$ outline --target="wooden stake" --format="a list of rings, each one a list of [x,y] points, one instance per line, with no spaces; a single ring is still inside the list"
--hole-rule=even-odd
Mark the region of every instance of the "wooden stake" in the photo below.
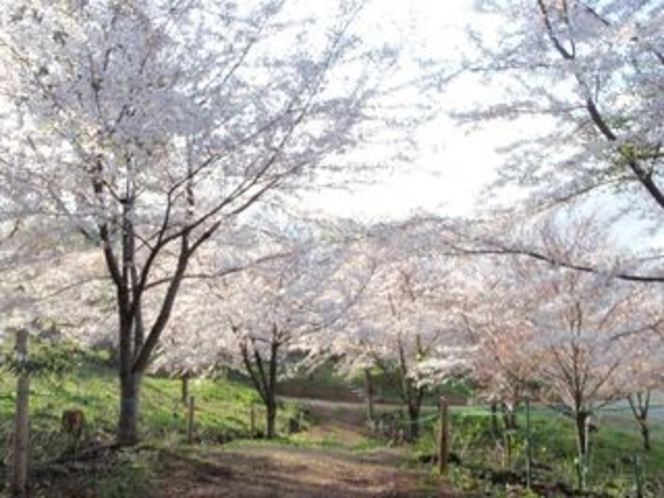
[[[27,496],[28,472],[29,428],[29,400],[30,378],[27,372],[20,370],[17,380],[15,412],[15,425],[13,439],[13,454],[11,474],[11,488],[12,496],[19,497]],[[24,366],[28,356],[28,332],[24,328],[16,332],[15,352],[20,367]]]
[[[526,414],[526,484],[528,490],[532,488],[533,471],[532,470],[532,441],[531,418],[531,409],[530,400],[527,398],[525,402]]]
[[[188,401],[189,397],[189,373],[184,373],[181,377],[181,402],[186,405]]]

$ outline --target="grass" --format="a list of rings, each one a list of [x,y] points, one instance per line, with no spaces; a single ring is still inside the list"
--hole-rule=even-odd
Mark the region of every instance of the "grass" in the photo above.
[[[598,430],[591,434],[591,461],[588,479],[590,489],[606,497],[625,497],[635,488],[634,457],[638,458],[650,490],[648,496],[664,496],[664,483],[661,478],[664,474],[664,424],[652,422],[652,449],[649,453],[643,450],[639,432],[629,412],[600,417]],[[487,481],[476,476],[493,476],[507,471],[524,477],[526,466],[526,442],[525,419],[523,412],[519,412],[519,428],[507,438],[505,432],[494,434],[489,408],[467,407],[454,407],[451,411],[452,450],[462,463],[462,467],[452,467],[451,478],[461,492],[486,492]],[[576,445],[574,426],[572,419],[548,408],[534,408],[531,416],[532,426],[531,430],[533,458],[537,463],[534,473],[535,479],[544,482],[562,481],[572,488],[576,486],[577,474],[575,463]],[[421,456],[435,453],[434,427],[429,425],[423,432],[423,436],[416,446],[416,450]],[[507,461],[507,445],[511,446],[511,459]]]
[[[32,380],[30,402],[33,431],[58,431],[63,410],[79,409],[84,412],[88,431],[101,437],[112,436],[118,416],[119,392],[117,373],[96,356],[91,355],[78,364],[73,373],[59,376],[38,376]],[[251,406],[255,409],[257,426],[263,424],[264,411],[257,393],[245,381],[222,379],[198,379],[190,381],[189,393],[196,398],[196,425],[199,438],[231,437],[249,434]],[[141,387],[140,423],[141,431],[146,438],[161,437],[164,432],[185,433],[187,407],[180,401],[181,393],[180,380],[153,376],[146,376]],[[4,424],[12,420],[14,409],[14,375],[3,371],[0,376],[0,419]],[[294,413],[292,409],[285,407],[277,421],[283,428]]]
[[[357,395],[365,390],[365,382],[364,373],[360,371],[349,377],[337,374],[337,363],[332,359],[325,362],[313,370],[285,380],[279,384],[279,393],[285,396],[324,399],[339,401],[359,401],[362,397]],[[386,373],[377,368],[373,368],[372,374],[375,396],[380,402],[392,404],[399,404],[402,400],[400,392],[401,380],[396,372]],[[472,394],[468,385],[462,381],[449,380],[446,385],[430,390],[425,394],[424,404],[437,404],[440,396],[445,396],[454,400],[464,400]]]
[[[84,412],[88,430],[100,436],[109,436],[113,434],[118,413],[118,388],[113,370],[87,366],[85,374],[59,379],[36,379],[32,384],[30,400],[33,430],[58,431],[62,411],[68,409],[79,409]],[[260,402],[251,389],[237,382],[227,381],[200,380],[191,383],[190,392],[196,399],[196,423],[200,437],[219,435],[229,436],[248,433],[250,406]],[[180,401],[180,386],[177,380],[165,378],[145,377],[141,392],[140,426],[145,437],[159,436],[164,432],[185,432],[187,407]],[[10,419],[13,413],[14,398],[11,377],[5,375],[0,384],[7,395],[0,399],[0,417],[4,420]],[[95,375],[89,375],[92,369]]]
[[[71,443],[60,430],[63,410],[80,409],[84,414],[86,423],[81,447],[95,447],[113,443],[119,408],[119,389],[116,371],[108,365],[107,359],[101,354],[77,354],[68,373],[58,369],[58,375],[35,375],[31,381],[30,396],[31,430],[30,457],[32,469],[47,483],[53,478],[52,473],[67,472],[58,461]],[[80,488],[96,490],[89,496],[133,496],[124,489],[139,489],[149,476],[150,465],[148,448],[156,444],[163,446],[181,446],[186,437],[187,406],[181,402],[181,385],[180,380],[146,375],[141,390],[139,425],[144,444],[135,449],[118,452],[112,457],[112,471],[94,469],[75,481]],[[257,394],[245,381],[224,379],[190,380],[189,393],[196,398],[195,425],[196,443],[213,444],[250,436],[250,414],[254,406],[256,427],[260,430],[264,423],[264,411]],[[15,377],[10,371],[0,371],[0,461],[7,461],[10,435],[12,431],[15,399]],[[277,425],[279,431],[287,431],[289,418],[296,416],[296,409],[286,405],[279,411]],[[0,463],[0,488],[6,480],[3,475],[7,469]],[[42,346],[33,342],[30,352],[37,356]],[[74,490],[64,489],[61,496],[75,496]]]
[[[60,415],[66,409],[82,409],[86,418],[86,445],[101,445],[112,442],[118,413],[118,383],[115,371],[105,364],[104,358],[92,355],[83,357],[69,375],[35,377],[31,389],[31,461],[41,484],[33,495],[40,496],[39,490],[52,487],[59,471],[68,476],[57,489],[61,496],[92,496],[106,498],[130,496],[147,485],[164,452],[169,451],[204,461],[207,449],[220,442],[229,443],[229,449],[248,447],[311,449],[344,453],[364,457],[385,447],[386,442],[353,431],[364,415],[363,406],[356,410],[318,407],[326,418],[325,428],[319,427],[316,419],[302,420],[296,407],[288,405],[279,411],[278,428],[285,435],[291,418],[299,418],[302,426],[313,429],[268,441],[250,439],[250,413],[253,405],[258,427],[264,423],[264,412],[255,391],[239,377],[190,381],[189,391],[196,401],[196,446],[184,446],[187,408],[180,400],[181,386],[179,380],[147,376],[142,387],[140,427],[145,442],[138,447],[106,455],[94,463],[99,466],[75,473],[54,463],[68,443],[60,432]],[[644,452],[638,429],[628,412],[614,411],[600,417],[598,431],[592,434],[592,457],[588,483],[600,496],[621,497],[633,494],[635,477],[633,456],[638,458],[648,484],[646,496],[664,496],[664,423],[652,424],[651,434],[653,451]],[[524,412],[519,413],[520,428],[510,436],[511,460],[506,462],[507,439],[504,433],[494,434],[489,410],[483,407],[451,407],[452,451],[461,459],[462,465],[451,467],[447,477],[460,492],[504,494],[504,485],[492,485],[489,478],[504,471],[523,476],[526,459]],[[539,465],[534,477],[540,482],[562,481],[573,487],[576,481],[574,424],[570,418],[548,408],[535,408],[532,413],[533,456]],[[6,451],[12,426],[15,380],[11,373],[3,372],[0,376],[0,447]],[[421,456],[435,454],[434,426],[437,420],[435,408],[425,408],[421,416],[425,422],[420,440],[412,449]],[[309,387],[331,394],[344,383],[325,372]],[[81,488],[91,490],[89,495],[76,495]],[[311,381],[307,378],[296,381],[302,385]],[[381,413],[393,408],[380,406]]]

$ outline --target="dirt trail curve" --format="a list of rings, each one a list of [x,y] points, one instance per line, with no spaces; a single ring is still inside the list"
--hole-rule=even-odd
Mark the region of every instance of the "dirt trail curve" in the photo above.
[[[403,465],[406,457],[403,449],[382,447],[371,450],[353,451],[365,439],[362,433],[363,414],[360,406],[325,402],[307,402],[306,407],[317,420],[317,424],[305,435],[307,440],[320,442],[320,448],[302,448],[276,445],[230,446],[205,453],[205,458],[192,458],[174,454],[164,454],[161,459],[159,476],[153,481],[151,498],[209,498],[224,497],[261,498],[265,497],[284,498],[359,498],[378,497],[389,498],[453,497],[443,489],[439,490],[426,485],[426,474],[422,471],[405,469]],[[334,441],[334,448],[326,448],[324,441]]]

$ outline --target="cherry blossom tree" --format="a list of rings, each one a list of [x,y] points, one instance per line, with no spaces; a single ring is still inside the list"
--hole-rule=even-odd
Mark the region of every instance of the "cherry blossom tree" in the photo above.
[[[0,17],[0,89],[3,118],[1,181],[13,194],[27,199],[15,218],[38,217],[62,237],[60,243],[65,248],[77,235],[102,250],[115,297],[119,357],[120,403],[117,439],[120,444],[136,443],[141,380],[168,321],[192,260],[202,247],[233,224],[236,217],[261,199],[308,183],[321,171],[329,182],[331,172],[338,171],[342,153],[355,143],[360,133],[369,140],[375,126],[361,125],[380,118],[368,110],[378,96],[378,88],[395,59],[390,48],[365,45],[352,24],[362,13],[358,2],[341,2],[324,17],[277,0],[241,2],[131,0],[127,2],[63,0],[23,0],[6,5]]]
[[[589,435],[590,419],[596,407],[620,396],[619,380],[628,372],[623,372],[636,358],[626,344],[625,336],[646,335],[654,325],[649,313],[643,314],[639,312],[647,288],[580,274],[566,270],[548,290],[548,301],[536,318],[537,335],[542,337],[532,345],[539,350],[541,359],[540,378],[552,397],[569,408],[576,424],[579,474],[579,485],[584,488],[586,474],[589,464]]]
[[[508,300],[516,303],[517,313],[522,316],[520,324],[527,331],[519,348],[525,353],[520,362],[541,388],[541,398],[564,404],[575,421],[579,457],[580,485],[584,483],[588,454],[587,432],[589,420],[597,406],[622,397],[628,377],[636,381],[632,367],[639,359],[637,344],[647,345],[661,325],[662,318],[650,287],[614,279],[611,270],[601,274],[584,272],[541,262],[529,257],[516,255],[503,268],[502,283],[497,284]],[[594,262],[606,258],[602,250],[609,239],[600,227],[590,219],[573,224],[549,225],[538,234],[546,252],[560,258],[587,258]],[[510,311],[498,303],[497,315],[503,314],[509,319]]]
[[[283,367],[283,357],[295,353],[305,354],[321,346],[312,343],[326,340],[327,328],[346,312],[363,288],[363,281],[352,281],[347,275],[339,275],[338,262],[331,261],[329,255],[299,253],[295,260],[287,263],[275,260],[271,266],[278,264],[278,268],[270,268],[261,275],[241,274],[248,279],[241,283],[242,292],[235,292],[235,296],[242,300],[235,309],[240,312],[229,317],[229,327],[240,354],[245,371],[250,377],[266,408],[267,426],[266,437],[275,436],[276,398],[278,376],[288,374]]]
[[[373,260],[376,270],[363,295],[340,324],[340,331],[334,337],[331,352],[345,358],[344,370],[353,371],[374,365],[386,372],[396,371],[400,382],[399,391],[408,415],[408,436],[412,441],[418,437],[420,412],[424,395],[429,387],[463,371],[469,356],[467,339],[461,328],[460,311],[463,301],[463,275],[455,269],[451,261],[435,256],[426,237],[434,237],[431,231],[437,224],[430,225],[426,220],[412,220],[401,226],[388,225],[374,227],[367,236],[364,251]]]
[[[473,30],[466,62],[472,73],[489,76],[501,91],[486,95],[485,103],[473,102],[474,109],[461,111],[460,116],[474,120],[499,120],[496,124],[527,125],[530,135],[521,137],[507,150],[506,165],[499,170],[499,185],[517,185],[529,192],[529,209],[591,196],[609,202],[603,194],[618,194],[630,202],[622,206],[629,211],[642,210],[658,216],[664,202],[661,186],[662,150],[662,113],[664,109],[661,86],[664,69],[664,48],[660,34],[664,13],[664,5],[660,2],[601,0],[483,0],[477,3],[480,12],[492,20],[493,31]]]
[[[0,295],[9,296],[0,311],[1,315],[0,322],[3,328],[15,328],[20,324],[31,329],[35,334],[45,334],[54,340],[72,340],[83,346],[93,347],[108,340],[108,330],[112,325],[114,313],[114,298],[108,287],[108,277],[104,270],[103,256],[97,251],[88,249],[68,253],[52,249],[51,240],[41,240],[48,248],[41,251],[31,243],[18,245],[22,250],[33,248],[37,251],[28,257],[15,255],[13,266],[4,269],[0,290]]]
[[[640,334],[624,339],[624,347],[630,360],[620,372],[620,377],[617,382],[620,391],[626,398],[642,437],[644,450],[650,451],[652,447],[650,437],[649,417],[653,393],[662,388],[664,378],[663,374],[661,324],[656,324],[652,334]],[[654,303],[649,304],[654,309],[661,309],[661,303]]]
[[[472,303],[464,315],[464,322],[475,348],[470,366],[471,376],[477,386],[479,396],[491,403],[494,431],[498,432],[497,407],[502,406],[505,429],[513,429],[517,427],[516,410],[523,401],[529,398],[536,398],[536,382],[539,364],[537,354],[525,346],[535,339],[531,320],[532,311],[540,304],[534,294],[523,291],[523,281],[514,260],[496,260],[492,258],[487,261],[475,262],[475,291],[470,299]]]
[[[265,406],[266,412],[266,437],[276,436],[277,390],[279,378],[296,370],[300,364],[307,364],[320,354],[329,340],[330,328],[351,308],[362,293],[371,274],[371,267],[358,264],[358,259],[350,257],[353,246],[320,227],[306,227],[291,220],[287,223],[291,229],[255,230],[248,235],[247,247],[239,258],[247,260],[241,270],[196,282],[197,289],[187,292],[183,297],[186,308],[180,308],[165,337],[166,342],[179,341],[179,348],[168,348],[158,364],[171,363],[194,370],[222,364],[243,371],[249,378]]]
[[[481,196],[483,207],[488,209],[490,219],[474,232],[466,230],[467,239],[473,241],[464,248],[502,254],[517,253],[584,272],[604,272],[620,255],[610,255],[606,261],[569,260],[562,254],[552,255],[537,247],[496,234],[514,231],[542,212],[564,206],[583,211],[600,207],[607,224],[637,220],[653,234],[659,229],[664,198],[661,187],[662,97],[658,89],[664,73],[663,47],[658,33],[664,11],[661,2],[585,0],[481,0],[475,3],[477,15],[483,18],[468,27],[468,43],[463,56],[464,72],[455,83],[465,94],[470,87],[474,90],[472,99],[460,99],[446,110],[460,122],[486,129],[506,130],[501,151],[504,162]],[[617,278],[641,282],[664,282],[661,265],[652,260],[649,266],[637,265],[639,272],[633,272],[632,264],[611,268]],[[658,252],[660,243],[654,236],[650,241]]]

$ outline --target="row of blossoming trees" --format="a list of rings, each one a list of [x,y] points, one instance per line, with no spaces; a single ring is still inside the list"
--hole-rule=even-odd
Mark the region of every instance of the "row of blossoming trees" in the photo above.
[[[585,422],[599,403],[620,399],[645,400],[649,391],[661,386],[661,299],[652,287],[616,280],[610,272],[599,274],[562,268],[521,256],[476,256],[460,251],[446,224],[434,219],[416,220],[400,225],[379,225],[369,230],[307,223],[288,218],[289,231],[277,226],[270,231],[245,225],[228,244],[219,245],[194,267],[174,309],[153,367],[179,375],[201,375],[223,364],[241,370],[248,376],[266,407],[268,437],[275,435],[276,397],[279,378],[298,366],[293,357],[308,365],[330,356],[341,358],[344,374],[374,367],[397,373],[413,439],[417,434],[422,399],[427,389],[453,377],[465,377],[476,383],[479,396],[506,409],[508,424],[517,405],[527,399],[565,405],[576,422],[580,448],[585,448]],[[8,274],[7,289],[21,280],[25,293],[39,298],[32,312],[55,323],[68,336],[88,344],[107,340],[113,301],[100,274],[104,264],[98,254],[85,251],[59,260],[57,265],[22,265]],[[542,244],[552,253],[567,247],[577,257],[602,257],[597,246],[606,241],[594,223],[587,222],[566,226],[564,236],[549,224],[539,230],[535,244]],[[648,448],[647,406],[637,404],[635,413]]]
[[[343,373],[355,374],[375,367],[398,375],[400,392],[413,438],[417,438],[422,401],[427,390],[451,378],[467,378],[477,386],[479,397],[504,408],[508,425],[513,422],[515,408],[526,399],[563,405],[576,423],[579,448],[585,448],[585,425],[593,410],[605,403],[630,398],[648,448],[647,406],[636,402],[661,385],[661,298],[654,287],[615,279],[612,271],[597,273],[562,268],[521,255],[474,255],[461,249],[448,223],[434,219],[415,219],[405,224],[376,226],[359,231],[345,227],[299,227],[292,236],[262,233],[261,254],[242,253],[250,259],[237,274],[199,280],[182,294],[183,304],[166,333],[166,345],[156,364],[174,371],[195,371],[225,363],[245,371],[266,405],[268,434],[273,435],[278,377],[297,367],[296,357],[306,366],[333,355]],[[595,221],[585,220],[558,225],[552,222],[539,227],[531,243],[550,252],[573,251],[566,256],[607,261],[599,249],[608,239]]]
[[[390,44],[363,43],[360,26],[372,14],[353,2],[341,2],[325,16],[279,1],[236,3],[212,2],[23,0],[2,12],[0,38],[2,137],[0,200],[2,204],[2,304],[7,326],[52,322],[65,333],[89,344],[112,335],[118,351],[120,384],[118,442],[129,445],[137,440],[141,380],[155,359],[174,372],[198,372],[222,363],[244,369],[267,407],[269,436],[274,432],[276,385],[283,358],[295,351],[309,363],[327,355],[344,358],[347,371],[375,366],[398,371],[414,437],[425,389],[451,376],[471,376],[488,399],[513,409],[536,384],[539,398],[564,403],[582,427],[595,401],[630,396],[637,401],[661,380],[659,304],[651,279],[633,276],[656,269],[657,260],[629,258],[619,261],[603,250],[614,246],[597,224],[561,217],[509,241],[498,237],[504,228],[498,221],[477,228],[429,218],[362,228],[346,223],[306,223],[279,207],[294,190],[332,181],[338,175],[366,173],[366,160],[356,165],[346,153],[382,136],[406,135],[418,116],[390,115],[390,104],[403,86],[389,81],[401,69],[398,51]],[[603,118],[587,87],[586,111],[610,148],[593,147],[592,166],[607,160],[618,179],[632,186],[618,170],[634,171],[638,182],[658,201],[655,168],[661,159],[660,150],[629,135],[618,144],[610,126],[621,132],[630,116]],[[539,36],[547,36],[568,69],[578,56],[559,39],[575,34],[565,27],[572,14],[556,2],[539,2]],[[657,56],[659,48],[637,39],[638,56]],[[635,403],[635,411],[647,438],[647,409]],[[585,191],[596,185],[570,181],[563,186]],[[543,189],[548,175],[525,177]],[[647,97],[652,90],[650,72],[642,86]],[[580,42],[589,43],[594,33],[579,32]],[[578,195],[565,189],[555,200]],[[600,180],[592,168],[585,180]],[[522,171],[512,164],[506,177]],[[543,39],[530,40],[539,51]],[[550,164],[538,155],[540,169]]]

